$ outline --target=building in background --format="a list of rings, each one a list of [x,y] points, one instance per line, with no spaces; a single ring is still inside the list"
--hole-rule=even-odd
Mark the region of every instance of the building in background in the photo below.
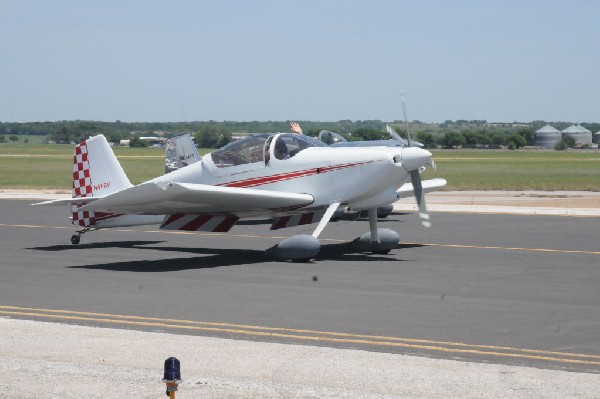
[[[542,147],[549,149],[554,149],[556,145],[560,142],[562,137],[560,131],[549,125],[547,125],[535,131],[535,146]]]
[[[592,146],[592,132],[579,124],[575,124],[568,127],[561,132],[563,137],[572,137],[575,141],[576,147],[580,147],[584,145]]]

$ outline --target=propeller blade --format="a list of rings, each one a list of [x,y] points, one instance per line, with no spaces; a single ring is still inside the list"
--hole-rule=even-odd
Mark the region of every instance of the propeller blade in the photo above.
[[[426,206],[424,194],[422,187],[420,174],[418,170],[412,170],[410,173],[415,196],[419,210],[419,215],[421,219],[421,222],[424,227],[430,227],[431,225],[429,214]]]
[[[412,147],[410,134],[409,130],[409,126],[407,118],[407,114],[406,109],[404,92],[402,92],[401,95],[401,101],[403,113],[404,120],[406,128],[407,137],[408,147]]]

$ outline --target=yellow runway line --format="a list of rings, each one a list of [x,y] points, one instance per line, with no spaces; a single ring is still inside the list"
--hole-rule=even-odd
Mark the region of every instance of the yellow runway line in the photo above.
[[[467,354],[486,357],[527,359],[558,363],[563,363],[596,366],[600,366],[600,355],[593,355],[500,346],[469,344],[456,342],[427,340],[385,336],[376,336],[338,332],[269,327],[262,326],[187,320],[153,318],[149,317],[120,315],[101,313],[35,308],[29,308],[10,306],[0,306],[0,315],[22,317],[41,318],[55,320],[92,322],[105,323],[118,326],[134,326],[209,332],[230,334],[242,336],[267,337],[309,342],[356,344],[362,345],[395,348],[402,348],[458,354]]]

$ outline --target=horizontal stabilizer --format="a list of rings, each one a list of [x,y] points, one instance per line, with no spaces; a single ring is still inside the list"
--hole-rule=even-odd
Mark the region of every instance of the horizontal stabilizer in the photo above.
[[[51,200],[41,202],[32,204],[30,205],[83,205],[95,201],[99,199],[99,197],[82,197],[78,198],[67,198]]]
[[[258,214],[295,209],[313,203],[313,195],[246,188],[215,186],[199,184],[168,182],[148,182],[111,194],[92,203],[85,205],[80,209],[87,211],[98,211],[135,214],[229,214]]]
[[[439,178],[432,179],[421,181],[423,193],[426,193],[440,190],[441,189],[446,186],[447,182],[446,179]],[[398,198],[403,198],[412,197],[415,195],[413,185],[410,183],[406,183],[397,190]]]

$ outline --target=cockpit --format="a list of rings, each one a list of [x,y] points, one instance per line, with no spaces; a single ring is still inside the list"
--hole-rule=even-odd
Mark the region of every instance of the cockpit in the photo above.
[[[261,162],[268,164],[271,156],[271,148],[272,146],[272,153],[277,160],[285,160],[293,157],[307,148],[314,147],[324,147],[326,145],[319,141],[303,135],[288,133],[283,133],[279,134],[258,134],[249,136],[232,142],[218,150],[213,151],[210,155],[213,162],[217,167],[221,168]]]
[[[273,139],[275,140],[273,153],[276,159],[283,160],[291,158],[307,148],[312,147],[325,147],[326,145],[319,141],[307,136],[296,134],[286,134],[273,135]]]

